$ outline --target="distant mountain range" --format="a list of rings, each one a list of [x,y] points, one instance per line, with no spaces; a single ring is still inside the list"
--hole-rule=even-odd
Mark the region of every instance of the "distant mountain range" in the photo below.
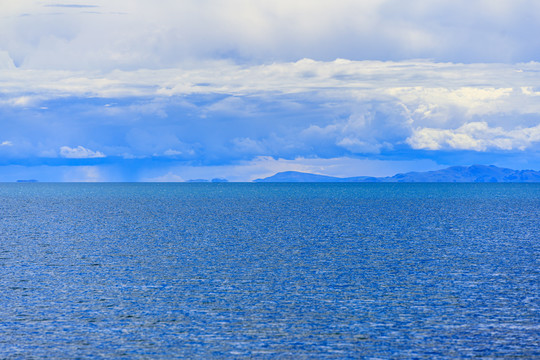
[[[440,170],[424,172],[412,172],[399,174],[389,177],[370,177],[364,176],[343,178],[337,177],[292,171],[281,172],[266,178],[253,180],[256,182],[540,182],[540,171],[528,170],[516,170],[497,167],[492,165],[488,166],[484,165],[474,165],[470,166],[455,166]]]

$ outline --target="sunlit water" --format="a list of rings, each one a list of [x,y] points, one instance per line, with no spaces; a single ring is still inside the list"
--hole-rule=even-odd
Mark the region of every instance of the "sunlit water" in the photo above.
[[[539,358],[540,350],[540,184],[38,184],[0,184],[0,358],[323,358]]]

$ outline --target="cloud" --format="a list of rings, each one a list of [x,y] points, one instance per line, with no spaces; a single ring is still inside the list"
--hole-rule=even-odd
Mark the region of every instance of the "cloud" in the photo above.
[[[330,142],[354,154],[378,154],[384,149],[392,149],[393,145],[403,139],[409,132],[411,120],[406,112],[400,104],[394,104],[390,102],[371,101],[366,103],[362,106],[356,104],[352,110],[352,114],[345,119],[340,120],[336,120],[332,123],[323,127],[316,125],[311,125],[301,133],[303,139],[313,145]]]
[[[266,65],[240,65],[225,61],[202,63],[196,67],[153,70],[116,71],[101,73],[16,69],[0,71],[0,124],[5,138],[13,141],[9,157],[42,156],[67,144],[92,144],[101,151],[66,149],[61,156],[97,156],[143,158],[166,157],[171,160],[195,162],[201,165],[213,165],[249,160],[259,156],[292,159],[299,157],[337,158],[347,156],[388,156],[393,153],[405,154],[424,149],[490,151],[535,152],[539,150],[533,136],[517,135],[519,129],[533,129],[540,121],[540,103],[538,99],[540,76],[540,63],[506,64],[456,64],[417,60],[395,62],[337,60],[326,62],[304,59],[296,62],[278,62]],[[473,130],[463,126],[472,123],[486,123],[489,130]],[[497,129],[517,132],[500,136]]]
[[[45,7],[49,7],[68,8],[94,8],[98,7],[97,5],[93,5],[75,4],[46,4]]]
[[[62,146],[60,149],[60,156],[66,158],[76,159],[93,158],[102,158],[106,156],[103,153],[98,151],[93,151],[82,146],[77,146],[76,148],[72,148],[67,146]]]
[[[440,63],[424,60],[393,62],[336,60],[327,62],[304,59],[296,62],[278,62],[267,65],[240,66],[226,61],[204,62],[188,69],[182,67],[153,70],[98,72],[55,71],[49,70],[31,71],[22,69],[0,70],[1,85],[0,93],[13,98],[20,96],[37,96],[53,98],[69,96],[79,96],[113,98],[120,97],[151,97],[155,98],[199,94],[223,94],[228,96],[209,107],[208,111],[226,111],[235,112],[244,107],[244,96],[294,94],[305,93],[358,100],[375,99],[382,100],[392,98],[413,105],[420,103],[442,107],[456,106],[470,108],[470,115],[488,113],[495,110],[520,109],[520,106],[510,106],[516,100],[528,100],[527,107],[523,111],[539,110],[539,106],[533,107],[535,94],[534,90],[540,80],[540,63],[532,62],[512,65],[496,64],[462,64]],[[155,107],[160,103],[148,103]],[[33,93],[28,89],[36,89]]]
[[[4,147],[9,146],[7,147],[13,146],[13,143],[11,141],[5,140],[7,141],[3,141],[0,143],[0,147]]]
[[[0,70],[11,70],[15,69],[15,66],[12,59],[7,51],[0,51]]]
[[[183,152],[181,151],[170,149],[169,149],[165,151],[164,150],[163,155],[168,156],[178,156],[183,154]]]
[[[115,163],[117,170],[98,168],[101,178],[160,178],[170,173],[186,179],[205,177],[219,166],[241,172],[243,180],[278,168],[315,170],[306,159],[321,160],[367,157],[373,160],[411,160],[426,157],[437,163],[452,163],[448,157],[467,153],[464,161],[481,155],[493,163],[504,155],[533,164],[540,163],[538,128],[540,121],[540,37],[540,2],[532,0],[469,1],[463,0],[396,0],[276,1],[216,0],[161,0],[159,6],[144,0],[73,2],[21,0],[3,3],[0,18],[0,129],[10,145],[0,144],[4,164],[45,163],[59,166]],[[260,169],[260,174],[251,173],[244,165]],[[64,144],[84,144],[100,151]]]
[[[450,149],[483,151],[494,150],[519,150],[523,151],[536,143],[540,142],[540,124],[534,127],[524,128],[517,128],[507,131],[500,127],[491,127],[485,122],[471,122],[463,125],[456,129],[445,129],[421,128],[414,131],[412,136],[406,140],[414,149],[427,149],[431,150]]]
[[[432,1],[428,0],[373,0],[369,1],[339,0],[331,2],[300,0],[248,1],[244,0],[214,1],[184,0],[161,0],[159,6],[145,0],[94,1],[90,4],[59,3],[51,1],[20,0],[3,4],[0,26],[0,48],[6,50],[17,65],[27,69],[109,70],[157,69],[196,63],[206,60],[227,58],[239,63],[291,62],[305,57],[325,61],[341,58],[356,60],[374,59],[398,61],[414,58],[430,58],[440,62],[482,63],[489,62],[517,63],[539,58],[540,41],[536,35],[540,31],[540,4],[534,0],[500,0],[496,2],[453,0]],[[99,13],[88,11],[99,8]]]

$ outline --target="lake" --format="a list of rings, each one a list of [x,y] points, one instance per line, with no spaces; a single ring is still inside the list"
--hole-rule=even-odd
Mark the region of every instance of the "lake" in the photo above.
[[[158,358],[380,358],[540,358],[540,184],[500,184],[254,183],[121,183],[92,184],[4,183],[0,185],[0,358]]]

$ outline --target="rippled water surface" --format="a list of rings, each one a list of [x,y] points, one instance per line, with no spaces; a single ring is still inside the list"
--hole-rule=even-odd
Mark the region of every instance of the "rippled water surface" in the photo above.
[[[357,358],[540,358],[540,184],[78,184],[37,184],[0,184],[0,358]]]

